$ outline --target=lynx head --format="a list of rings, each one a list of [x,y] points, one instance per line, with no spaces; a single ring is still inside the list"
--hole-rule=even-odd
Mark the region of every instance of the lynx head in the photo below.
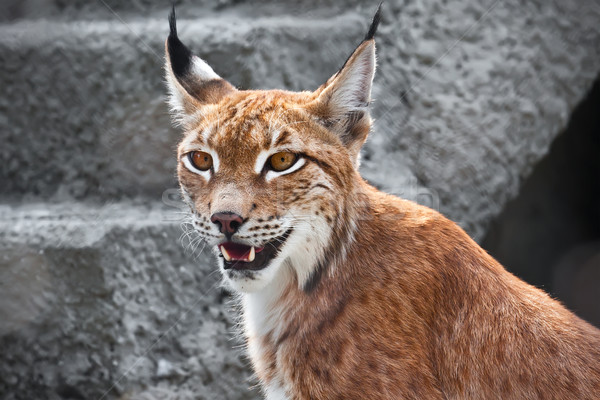
[[[282,279],[293,279],[306,292],[314,288],[326,267],[343,255],[343,244],[352,240],[354,229],[352,210],[356,208],[355,190],[358,176],[359,152],[369,133],[371,122],[368,108],[375,67],[375,48],[374,37],[380,14],[379,8],[367,35],[339,71],[313,92],[304,92],[239,90],[215,73],[209,65],[194,54],[178,39],[174,11],[170,17],[170,34],[166,42],[166,77],[170,96],[169,101],[175,121],[184,128],[184,136],[178,147],[178,176],[183,196],[190,205],[193,226],[219,257],[219,264],[226,281],[235,289],[242,292],[258,291]]]

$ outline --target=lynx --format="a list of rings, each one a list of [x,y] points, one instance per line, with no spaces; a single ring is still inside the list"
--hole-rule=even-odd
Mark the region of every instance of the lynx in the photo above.
[[[509,273],[470,238],[461,228],[432,209],[378,191],[359,176],[360,150],[370,131],[370,96],[376,63],[374,36],[381,16],[379,8],[365,37],[338,72],[315,91],[237,90],[178,39],[174,9],[170,17],[170,34],[166,42],[166,74],[171,110],[185,134],[178,146],[178,176],[183,196],[190,207],[193,227],[214,251],[225,282],[239,295],[248,353],[266,399],[600,399],[600,331],[571,313],[557,301]]]

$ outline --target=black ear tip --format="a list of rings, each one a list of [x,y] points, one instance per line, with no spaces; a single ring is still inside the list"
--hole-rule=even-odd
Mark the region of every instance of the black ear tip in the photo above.
[[[173,2],[172,7],[172,9],[169,15],[169,19],[170,35],[177,37],[176,17],[175,12],[175,5]]]
[[[174,3],[171,12],[169,16],[170,34],[167,40],[167,46],[169,58],[172,70],[177,78],[184,77],[187,73],[192,63],[193,54],[180,40],[177,35],[175,8]]]
[[[381,19],[381,9],[383,2],[380,2],[376,11],[369,29],[364,39],[365,41],[374,39],[374,37]]]

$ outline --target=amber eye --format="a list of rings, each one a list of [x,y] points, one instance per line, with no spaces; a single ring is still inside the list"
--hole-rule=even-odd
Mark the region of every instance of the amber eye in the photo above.
[[[213,165],[213,161],[211,155],[205,152],[199,151],[191,151],[188,156],[190,161],[195,168],[202,171],[206,171],[210,169]]]
[[[298,158],[296,154],[288,152],[278,152],[270,157],[269,162],[271,169],[275,171],[282,171],[286,170],[295,164]]]

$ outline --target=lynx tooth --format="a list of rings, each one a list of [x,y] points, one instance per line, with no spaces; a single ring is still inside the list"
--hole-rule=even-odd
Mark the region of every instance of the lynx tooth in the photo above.
[[[225,260],[227,261],[231,261],[231,257],[230,256],[227,252],[224,246],[220,246],[221,253],[222,253]]]

